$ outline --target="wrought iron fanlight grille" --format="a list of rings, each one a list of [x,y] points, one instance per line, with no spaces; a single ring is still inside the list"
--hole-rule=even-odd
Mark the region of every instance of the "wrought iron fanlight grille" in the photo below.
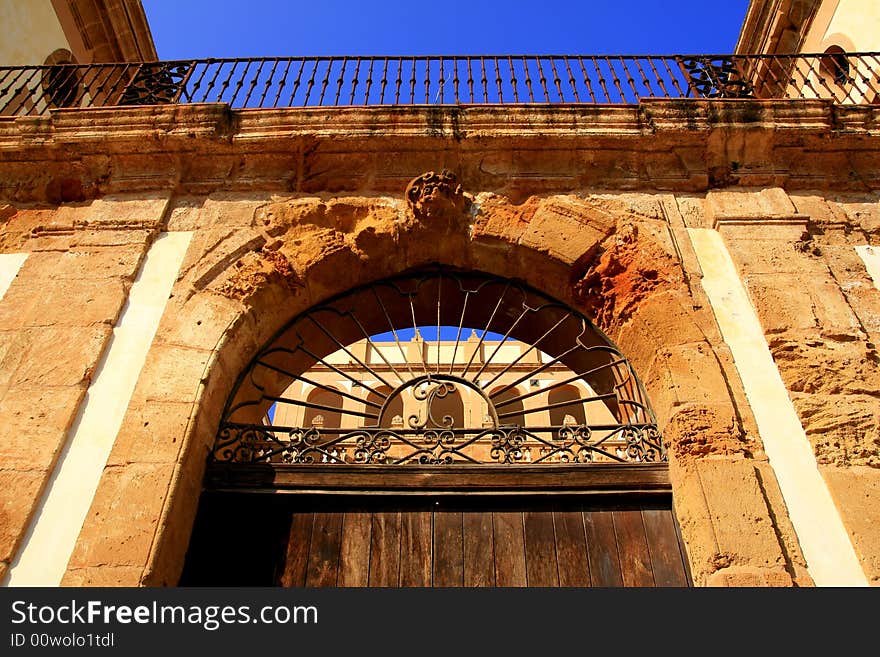
[[[380,281],[338,296],[296,317],[253,360],[240,377],[228,401],[211,457],[214,462],[229,464],[327,464],[400,465],[649,462],[666,461],[666,452],[643,388],[627,360],[584,315],[515,280],[438,268]]]

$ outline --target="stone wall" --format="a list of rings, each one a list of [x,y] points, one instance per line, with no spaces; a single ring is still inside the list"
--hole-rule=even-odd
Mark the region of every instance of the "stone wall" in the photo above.
[[[31,254],[0,304],[0,455],[0,570],[13,560],[143,257],[158,232],[192,231],[192,238],[63,581],[71,585],[174,585],[180,573],[210,448],[227,395],[251,356],[291,317],[329,296],[412,267],[438,262],[521,279],[592,317],[633,363],[647,390],[669,446],[674,505],[697,585],[809,585],[813,584],[730,351],[715,320],[687,229],[718,229],[750,295],[776,361],[869,580],[878,582],[878,380],[876,351],[880,298],[853,246],[880,242],[878,196],[868,183],[877,164],[876,111],[856,108],[844,116],[820,101],[760,106],[758,115],[723,103],[662,104],[556,113],[542,110],[500,119],[491,109],[459,115],[417,109],[387,117],[388,111],[317,115],[280,111],[227,113],[220,106],[139,108],[112,117],[99,110],[57,112],[51,119],[0,122],[1,251]],[[470,206],[453,221],[420,220],[407,208],[403,191],[414,176],[444,166],[457,172]],[[799,161],[805,151],[817,153],[811,162]]]

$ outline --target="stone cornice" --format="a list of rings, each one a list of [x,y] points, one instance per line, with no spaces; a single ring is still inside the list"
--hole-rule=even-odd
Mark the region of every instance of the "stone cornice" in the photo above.
[[[595,187],[692,191],[735,185],[775,185],[794,189],[821,188],[866,191],[880,187],[880,107],[841,107],[822,100],[780,101],[722,100],[647,100],[638,105],[602,106],[511,106],[316,108],[231,110],[224,104],[147,106],[143,107],[57,110],[48,117],[0,118],[0,198],[28,201],[46,201],[44,187],[57,177],[78,179],[84,198],[120,191],[176,188],[186,191],[282,190],[286,192],[401,190],[414,175],[442,166],[456,170],[467,188],[538,193]]]

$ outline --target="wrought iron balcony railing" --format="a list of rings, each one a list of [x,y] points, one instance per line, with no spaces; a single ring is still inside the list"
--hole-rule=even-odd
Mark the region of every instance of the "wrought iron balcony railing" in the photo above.
[[[880,52],[783,55],[672,55],[668,56],[544,55],[386,57],[309,57],[187,60],[133,64],[108,64],[0,67],[0,116],[41,115],[54,108],[70,108],[193,103],[226,103],[235,108],[382,106],[419,105],[428,106],[538,104],[632,104],[646,98],[732,98],[787,99],[827,98],[843,104],[880,104]]]

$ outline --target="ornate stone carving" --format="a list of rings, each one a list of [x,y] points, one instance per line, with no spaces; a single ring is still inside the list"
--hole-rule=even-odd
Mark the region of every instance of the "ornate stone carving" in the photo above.
[[[416,219],[423,222],[448,221],[452,224],[458,219],[463,217],[469,203],[454,173],[444,168],[440,173],[432,171],[427,172],[419,176],[408,184],[405,195],[409,205]]]

